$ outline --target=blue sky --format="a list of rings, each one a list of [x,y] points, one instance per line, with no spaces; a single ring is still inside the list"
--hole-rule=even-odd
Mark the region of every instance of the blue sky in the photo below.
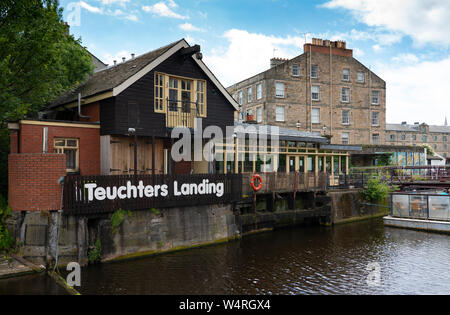
[[[354,57],[370,68],[387,82],[387,122],[398,123],[405,121],[412,123],[417,121],[432,124],[443,124],[446,115],[450,118],[450,58],[449,54],[450,36],[450,1],[434,0],[328,0],[305,1],[271,0],[224,0],[85,0],[73,1],[59,1],[64,10],[64,17],[71,25],[71,33],[76,37],[81,37],[83,44],[94,54],[107,63],[129,57],[131,53],[141,54],[185,37],[190,44],[200,44],[207,64],[221,81],[226,86],[267,69],[271,56],[291,58],[302,53],[305,39],[310,42],[312,37],[335,40],[340,39],[347,41],[347,47],[354,50]]]

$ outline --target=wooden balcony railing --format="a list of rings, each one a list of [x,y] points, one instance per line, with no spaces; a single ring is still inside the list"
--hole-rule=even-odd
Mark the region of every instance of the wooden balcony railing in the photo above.
[[[171,128],[182,127],[194,129],[195,127],[195,119],[200,117],[197,103],[187,101],[171,100],[167,99],[166,108],[166,127]]]

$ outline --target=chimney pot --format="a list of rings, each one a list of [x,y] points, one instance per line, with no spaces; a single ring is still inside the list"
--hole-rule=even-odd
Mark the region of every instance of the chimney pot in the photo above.
[[[135,54],[133,52],[131,55],[131,59],[134,59],[135,58]]]
[[[124,57],[122,57],[122,61],[125,62],[126,58]]]

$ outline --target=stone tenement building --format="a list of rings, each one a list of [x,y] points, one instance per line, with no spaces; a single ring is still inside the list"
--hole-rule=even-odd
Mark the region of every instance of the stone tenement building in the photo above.
[[[231,86],[228,90],[240,104],[239,121],[254,121],[258,123],[278,126],[303,131],[319,132],[326,136],[332,136],[331,143],[336,144],[385,144],[386,108],[386,82],[379,77],[353,57],[353,51],[346,48],[346,43],[341,41],[334,42],[320,39],[313,39],[312,44],[305,44],[303,54],[290,60],[275,58],[271,59],[271,68],[266,71]]]
[[[438,126],[428,125],[425,123],[415,123],[413,126],[404,122],[401,124],[386,124],[386,144],[399,145],[418,145],[427,144],[438,154],[446,158],[450,158],[450,126],[445,125],[443,126]]]

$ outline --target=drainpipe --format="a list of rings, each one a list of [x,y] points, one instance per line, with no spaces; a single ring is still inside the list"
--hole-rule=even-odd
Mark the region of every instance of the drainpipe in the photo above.
[[[84,118],[88,119],[91,117],[89,116],[83,116],[81,113],[81,93],[78,93],[78,114],[79,118]]]

